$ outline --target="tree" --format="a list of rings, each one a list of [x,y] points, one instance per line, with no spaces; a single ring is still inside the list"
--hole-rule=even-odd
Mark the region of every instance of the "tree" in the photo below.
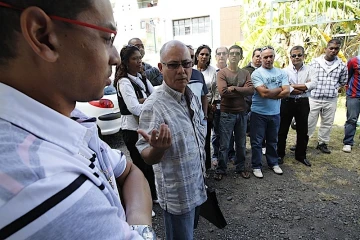
[[[237,43],[244,48],[245,54],[244,59],[240,65],[245,66],[251,59],[252,51],[254,48],[271,45],[276,49],[277,54],[275,66],[282,67],[288,65],[289,61],[288,57],[290,48],[295,45],[304,45],[306,56],[305,62],[308,62],[322,53],[328,41],[335,35],[339,33],[346,33],[342,36],[343,44],[342,48],[347,55],[340,52],[339,57],[346,61],[346,58],[351,57],[347,54],[354,54],[354,49],[359,47],[359,41],[354,41],[346,35],[359,27],[359,20],[337,22],[340,16],[345,19],[355,18],[360,15],[360,9],[354,4],[354,0],[347,1],[341,0],[311,0],[281,1],[281,3],[275,4],[268,1],[256,0],[244,0],[243,11],[241,19],[246,19],[241,22],[241,26],[245,40]],[[309,24],[304,23],[309,22]]]

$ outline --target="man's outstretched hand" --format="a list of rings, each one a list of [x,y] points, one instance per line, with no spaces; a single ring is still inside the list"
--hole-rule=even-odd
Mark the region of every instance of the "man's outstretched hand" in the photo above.
[[[155,164],[161,161],[161,159],[166,149],[170,147],[172,143],[170,130],[167,124],[164,123],[160,125],[160,129],[159,130],[155,129],[152,130],[150,135],[146,132],[140,128],[137,132],[143,136],[146,141],[151,145],[147,148],[143,150],[141,154],[145,161],[149,164]]]

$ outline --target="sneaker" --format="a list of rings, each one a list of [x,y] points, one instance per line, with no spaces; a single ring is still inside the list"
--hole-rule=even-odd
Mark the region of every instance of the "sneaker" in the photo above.
[[[351,151],[351,145],[344,145],[342,149],[343,152],[350,153]]]
[[[261,169],[253,169],[253,173],[255,177],[259,178],[263,178],[263,175]]]
[[[266,148],[262,148],[262,154],[265,155],[266,153]]]
[[[283,174],[283,172],[281,168],[277,165],[274,165],[276,166],[272,166],[274,167],[272,168],[275,173],[279,175]]]
[[[152,217],[155,217],[156,215],[154,211],[152,211]]]
[[[317,149],[324,153],[329,154],[332,152],[328,149],[327,144],[323,143],[320,144],[319,142],[316,148]]]

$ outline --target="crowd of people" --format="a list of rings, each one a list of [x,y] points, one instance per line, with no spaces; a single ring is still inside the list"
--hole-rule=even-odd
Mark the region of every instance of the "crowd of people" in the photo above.
[[[312,60],[310,64],[304,64],[305,50],[302,46],[294,46],[290,51],[291,65],[282,70],[274,66],[275,48],[268,46],[254,49],[251,62],[244,68],[239,68],[239,63],[243,58],[243,49],[237,45],[215,49],[216,66],[211,65],[212,48],[204,44],[195,49],[175,39],[166,43],[160,49],[160,61],[156,68],[142,61],[145,53],[142,41],[134,37],[118,52],[112,43],[117,34],[110,1],[55,1],[35,0],[30,2],[3,0],[0,4],[0,19],[8,24],[0,26],[0,98],[2,103],[0,107],[0,216],[0,239],[157,239],[152,226],[152,203],[158,203],[163,210],[164,224],[166,239],[193,239],[194,228],[197,224],[200,208],[207,198],[205,183],[208,169],[215,169],[214,179],[220,181],[227,174],[227,162],[234,161],[235,173],[247,180],[252,173],[246,167],[246,161],[250,159],[253,175],[262,179],[263,154],[268,165],[277,175],[284,173],[280,166],[284,163],[287,136],[292,119],[296,121],[295,159],[306,166],[312,166],[306,154],[309,137],[313,135],[319,115],[321,119],[317,149],[326,154],[331,154],[328,144],[335,114],[339,89],[347,84],[347,120],[345,124],[344,152],[351,152],[360,108],[359,56],[349,60],[347,67],[337,56],[342,42],[334,38],[328,42],[324,54]],[[105,86],[110,84],[111,69],[116,66],[115,84],[121,115],[121,126],[124,142],[130,153],[130,161],[122,152],[112,149],[98,137],[95,120],[74,109],[76,101],[89,101],[101,98]],[[251,158],[246,160],[246,136],[250,136]]]

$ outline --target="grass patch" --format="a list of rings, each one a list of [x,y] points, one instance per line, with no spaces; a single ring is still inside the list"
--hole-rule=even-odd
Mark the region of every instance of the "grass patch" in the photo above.
[[[328,146],[331,151],[331,154],[324,154],[317,150],[316,151],[317,141],[317,129],[309,141],[307,155],[312,164],[311,168],[304,167],[303,165],[294,160],[294,154],[287,150],[287,154],[285,158],[285,163],[293,169],[295,170],[296,177],[302,182],[319,187],[327,188],[335,185],[340,186],[352,186],[351,177],[347,176],[350,173],[360,175],[360,152],[359,139],[360,131],[359,126],[354,138],[355,142],[351,153],[342,152],[344,132],[344,125],[346,118],[345,98],[340,96],[339,100],[334,123],[331,134],[331,139]],[[288,146],[292,146],[296,141],[296,133],[294,130],[290,129],[287,142]],[[335,176],[334,171],[343,173],[344,174]]]
[[[335,195],[322,192],[321,192],[319,193],[318,194],[318,195],[321,201],[333,201],[338,199],[339,197]]]

